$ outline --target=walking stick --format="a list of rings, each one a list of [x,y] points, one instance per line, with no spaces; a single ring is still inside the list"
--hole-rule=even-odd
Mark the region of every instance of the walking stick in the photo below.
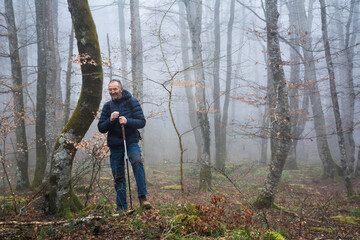
[[[130,205],[130,209],[129,213],[132,213],[134,211],[133,208],[132,202],[131,187],[130,181],[129,166],[129,160],[127,152],[126,138],[125,135],[125,129],[124,125],[121,125],[122,129],[122,132],[124,144],[124,152],[126,164],[127,171],[128,185],[129,191]]]

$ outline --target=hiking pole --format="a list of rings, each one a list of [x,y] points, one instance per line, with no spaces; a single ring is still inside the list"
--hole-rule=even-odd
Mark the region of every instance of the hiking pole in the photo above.
[[[126,164],[127,172],[128,183],[129,191],[130,205],[130,209],[129,213],[132,213],[134,211],[133,208],[132,203],[131,186],[130,182],[129,165],[129,159],[127,153],[127,149],[125,133],[125,129],[124,125],[121,125],[122,129],[122,132],[124,144],[124,152]]]

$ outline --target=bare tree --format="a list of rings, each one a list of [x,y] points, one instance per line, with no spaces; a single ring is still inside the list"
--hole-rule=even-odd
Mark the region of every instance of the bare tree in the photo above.
[[[121,56],[121,70],[123,80],[125,77],[126,79],[127,71],[127,52],[125,36],[125,25],[124,10],[125,0],[118,0],[117,5],[118,3],[118,7],[119,25],[120,42]]]
[[[188,25],[189,25],[192,46],[193,65],[195,76],[195,82],[196,88],[195,93],[197,105],[197,116],[199,124],[201,131],[202,140],[201,145],[202,152],[200,157],[199,162],[201,166],[200,173],[200,184],[199,188],[202,190],[206,190],[211,187],[211,169],[210,146],[210,128],[207,111],[208,112],[206,104],[205,87],[205,79],[203,65],[202,48],[200,36],[201,34],[202,12],[202,0],[196,0],[192,1],[188,0],[184,0],[186,8]]]
[[[71,92],[71,85],[72,65],[72,59],[73,53],[74,31],[73,26],[72,24],[71,31],[69,37],[69,48],[68,59],[66,76],[65,97],[65,122],[68,122],[70,116]]]
[[[37,62],[38,68],[37,85],[36,108],[35,132],[36,134],[36,162],[34,178],[32,184],[34,186],[40,185],[44,177],[47,161],[46,136],[46,128],[45,124],[46,120],[46,90],[47,68],[46,50],[45,43],[44,22],[43,9],[44,5],[43,1],[35,1],[36,17],[37,46]]]
[[[25,121],[24,117],[25,113],[23,97],[23,87],[21,65],[19,52],[19,48],[17,32],[17,28],[15,23],[15,19],[13,5],[13,0],[5,0],[5,18],[7,26],[8,35],[9,51],[10,58],[11,64],[11,74],[13,83],[12,92],[13,90],[13,95],[14,113],[16,129],[15,131],[16,139],[16,144],[15,148],[16,154],[16,189],[21,190],[28,188],[30,186],[28,174],[28,147],[26,135]]]
[[[271,162],[269,172],[263,189],[257,197],[257,198],[253,205],[258,208],[268,208],[272,206],[274,199],[276,190],[280,181],[283,169],[290,146],[291,126],[290,119],[290,115],[288,107],[288,103],[287,88],[284,73],[278,34],[278,20],[279,14],[277,10],[277,0],[266,0],[266,20],[267,38],[268,66],[271,70],[271,73],[273,77],[273,84],[274,90],[273,94],[270,94],[270,98],[273,98],[274,104],[274,117],[271,118],[271,137],[272,151]]]
[[[183,67],[185,70],[183,74],[184,80],[188,82],[191,78],[190,67],[190,63],[188,50],[189,46],[188,45],[189,39],[188,32],[186,28],[186,23],[184,17],[186,15],[183,1],[178,1],[179,9],[179,22],[181,38],[182,59]],[[198,121],[197,122],[195,97],[192,84],[185,83],[185,90],[187,99],[189,116],[190,120],[190,125],[193,130],[194,134],[195,141],[197,148],[197,155],[196,159],[199,159],[201,155],[201,145],[200,147],[201,139],[201,134]]]
[[[324,167],[324,175],[327,177],[334,177],[335,173],[338,169],[336,164],[333,159],[328,145],[326,127],[325,119],[319,91],[317,81],[315,61],[313,53],[312,40],[310,32],[310,28],[312,20],[312,5],[313,1],[309,1],[309,16],[306,16],[305,6],[304,1],[300,0],[295,0],[294,3],[297,10],[299,14],[299,18],[297,19],[296,26],[299,30],[301,34],[300,39],[301,46],[305,62],[305,76],[304,76],[307,94],[309,94],[312,110],[314,122],[314,126],[316,135],[316,140],[319,156],[321,160]]]
[[[70,11],[77,41],[78,51],[82,58],[81,62],[82,80],[82,87],[79,99],[76,107],[69,121],[65,126],[57,140],[52,157],[50,176],[49,198],[50,202],[50,211],[65,216],[71,216],[73,212],[78,210],[83,206],[75,194],[72,186],[71,177],[71,172],[76,151],[75,144],[80,142],[94,119],[98,110],[102,95],[103,74],[100,50],[95,24],[93,20],[87,0],[68,0],[69,10]]]
[[[331,94],[331,98],[333,105],[333,110],[335,118],[336,125],[336,129],[340,151],[341,157],[340,161],[345,175],[345,180],[346,188],[350,197],[356,195],[356,194],[350,180],[352,173],[352,169],[350,169],[347,160],[347,153],[345,147],[345,141],[340,113],[340,110],[335,81],[335,76],[333,63],[330,49],[330,45],[328,37],[325,0],[320,0],[321,10],[322,31],[322,35],[325,51],[325,55],[329,77],[330,90]]]

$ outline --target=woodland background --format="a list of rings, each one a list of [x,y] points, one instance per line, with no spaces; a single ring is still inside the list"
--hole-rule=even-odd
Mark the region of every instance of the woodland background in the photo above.
[[[134,0],[72,1],[50,0],[46,1],[2,0],[0,4],[0,134],[1,180],[0,225],[6,226],[1,235],[22,238],[63,238],[77,232],[83,239],[91,236],[97,238],[128,235],[137,238],[225,237],[238,239],[269,238],[358,238],[360,153],[359,148],[359,56],[358,52],[360,0],[295,0],[261,1],[221,0],[145,1]],[[147,119],[141,142],[153,208],[150,212],[139,208],[133,216],[112,216],[114,199],[105,136],[97,132],[96,124],[102,105],[109,100],[107,85],[111,78],[118,78],[140,101]]]

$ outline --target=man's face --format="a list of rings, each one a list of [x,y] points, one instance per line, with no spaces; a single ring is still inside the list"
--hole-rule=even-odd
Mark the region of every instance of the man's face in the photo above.
[[[121,88],[119,83],[115,81],[110,83],[109,83],[108,87],[109,93],[111,97],[113,100],[118,99],[120,99],[122,97],[122,93],[123,89]]]

